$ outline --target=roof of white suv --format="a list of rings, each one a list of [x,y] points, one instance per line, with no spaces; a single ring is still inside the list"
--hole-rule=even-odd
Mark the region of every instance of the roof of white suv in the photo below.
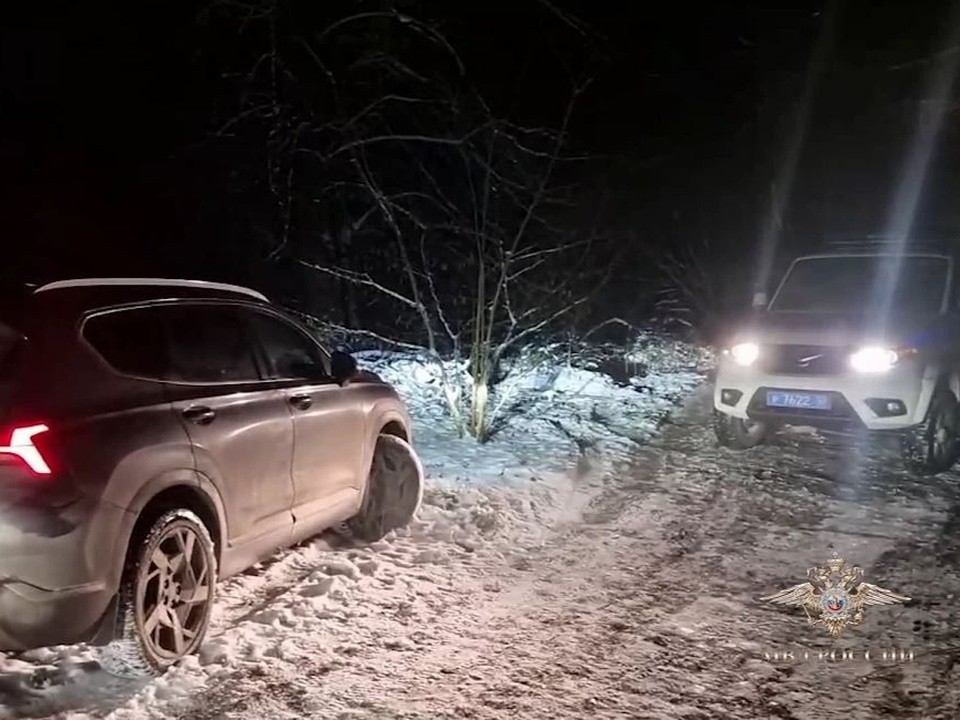
[[[224,283],[195,280],[151,278],[84,278],[53,282],[37,288],[34,294],[52,290],[83,287],[122,286],[137,287],[150,286],[183,287],[231,292],[246,295],[267,302],[269,301],[264,295],[254,290],[241,286]]]
[[[823,243],[817,250],[817,254],[829,255],[836,254],[876,254],[880,255],[893,254],[929,254],[955,256],[960,254],[960,235],[955,234],[948,236],[912,236],[906,239],[883,235],[871,235],[860,237],[836,238]]]

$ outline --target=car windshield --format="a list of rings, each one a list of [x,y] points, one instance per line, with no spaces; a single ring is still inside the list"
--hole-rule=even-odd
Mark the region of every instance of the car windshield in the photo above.
[[[934,314],[940,312],[949,272],[949,260],[944,256],[833,256],[801,259],[794,263],[770,306],[771,311],[841,314],[866,314],[883,288],[893,286],[890,308],[896,313],[919,314]]]

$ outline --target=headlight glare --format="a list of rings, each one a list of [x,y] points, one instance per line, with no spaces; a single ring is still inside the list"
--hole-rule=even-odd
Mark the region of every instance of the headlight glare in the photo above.
[[[849,361],[850,367],[854,370],[861,373],[881,373],[889,371],[900,359],[900,353],[896,350],[879,346],[866,346],[859,349],[850,355]]]
[[[756,343],[748,342],[734,344],[729,351],[730,355],[736,363],[742,366],[750,366],[756,361],[760,353],[760,348]]]

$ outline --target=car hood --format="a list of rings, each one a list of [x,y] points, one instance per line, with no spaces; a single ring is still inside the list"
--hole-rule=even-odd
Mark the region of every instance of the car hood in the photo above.
[[[743,325],[733,342],[751,341],[770,344],[789,344],[845,347],[866,344],[879,344],[917,347],[934,343],[944,332],[943,316],[891,315],[882,322],[868,316],[804,313],[768,312],[759,314]]]

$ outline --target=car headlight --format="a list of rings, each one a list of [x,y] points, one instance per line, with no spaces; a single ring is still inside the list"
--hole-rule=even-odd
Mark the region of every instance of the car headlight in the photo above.
[[[851,369],[861,373],[881,373],[889,371],[904,356],[916,351],[908,348],[900,348],[896,349],[879,346],[866,346],[860,348],[850,355],[849,362]]]
[[[748,342],[734,344],[729,350],[729,354],[736,363],[744,367],[752,365],[757,359],[760,353],[760,348],[756,343]]]

